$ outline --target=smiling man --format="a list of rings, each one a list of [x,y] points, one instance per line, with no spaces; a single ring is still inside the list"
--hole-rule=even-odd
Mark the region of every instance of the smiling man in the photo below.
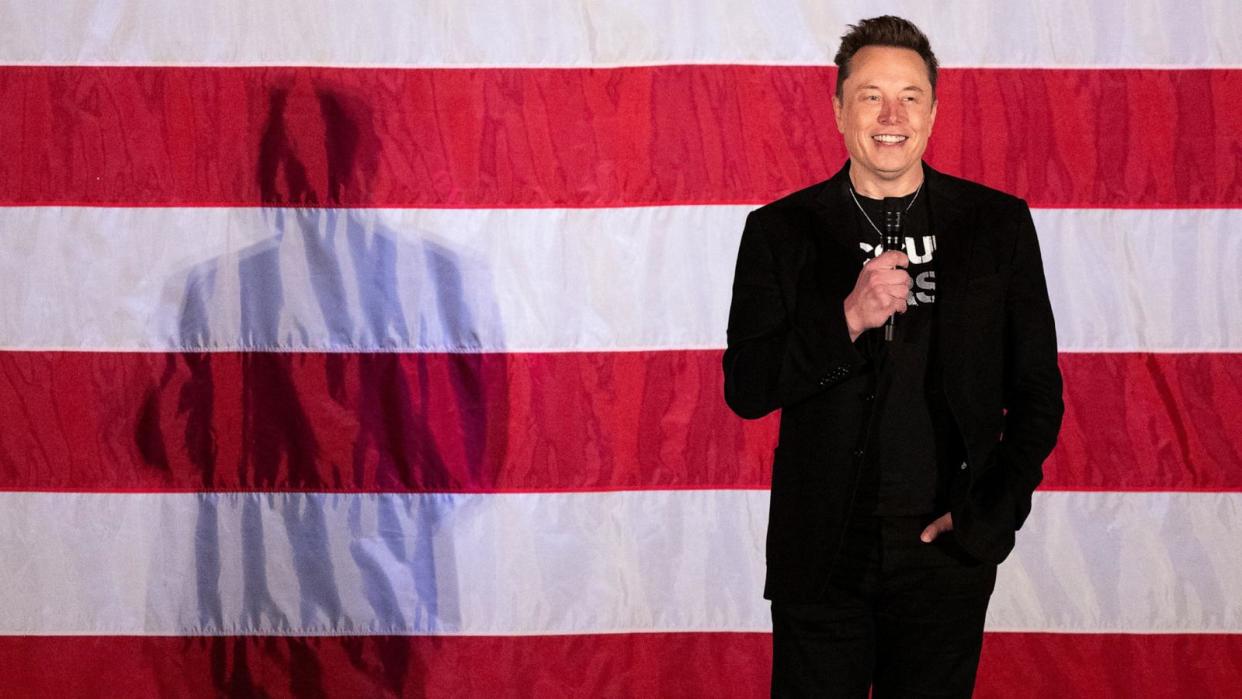
[[[781,409],[780,437],[773,464],[765,594],[772,602],[774,660],[772,690],[775,696],[929,696],[966,697],[972,692],[996,567],[1012,549],[1060,426],[1063,408],[1054,327],[1035,230],[1026,203],[1007,194],[937,172],[921,161],[936,120],[937,63],[926,36],[906,19],[888,16],[863,20],[842,37],[833,109],[850,159],[834,177],[750,213],[738,253],[723,368],[726,401],[743,418],[757,418]]]

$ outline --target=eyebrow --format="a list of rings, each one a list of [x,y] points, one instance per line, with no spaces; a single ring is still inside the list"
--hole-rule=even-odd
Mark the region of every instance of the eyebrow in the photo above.
[[[896,92],[905,92],[909,91],[920,92],[928,92],[921,87],[917,86],[917,84],[909,84]],[[878,84],[866,83],[868,84],[859,84],[859,86],[853,89],[879,89]]]

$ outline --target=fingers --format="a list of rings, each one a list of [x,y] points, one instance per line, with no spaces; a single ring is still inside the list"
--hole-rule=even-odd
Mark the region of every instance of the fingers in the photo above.
[[[896,283],[894,284],[888,284],[878,288],[880,292],[884,295],[883,304],[883,310],[890,315],[893,313],[904,313],[907,309],[909,284],[903,283]]]
[[[897,250],[889,250],[867,262],[867,265],[877,267],[883,269],[906,268],[909,264],[909,259],[905,252]]]
[[[871,283],[889,285],[900,285],[904,288],[908,288],[913,282],[909,274],[904,269],[897,268],[893,269],[883,269],[871,270],[869,273]]]
[[[902,284],[891,284],[875,286],[873,300],[876,312],[885,314],[885,316],[905,311],[908,298],[908,291],[906,286]]]
[[[904,312],[909,290],[913,285],[913,280],[904,270],[896,269],[892,270],[880,270],[871,272],[866,283],[874,292],[882,305],[881,310],[891,313],[895,311]]]
[[[941,533],[952,530],[953,526],[951,513],[946,513],[929,524],[920,535],[920,540],[926,543],[930,543],[936,539]]]
[[[848,323],[851,330],[851,339],[866,329],[878,327],[886,322],[894,313],[906,313],[909,289],[913,287],[914,281],[903,267],[910,261],[904,252],[894,250],[886,252],[867,262],[860,272],[854,288],[844,302]]]

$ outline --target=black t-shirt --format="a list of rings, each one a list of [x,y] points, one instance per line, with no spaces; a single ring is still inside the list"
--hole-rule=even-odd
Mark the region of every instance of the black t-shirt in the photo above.
[[[940,361],[936,355],[935,272],[936,231],[932,231],[927,196],[920,190],[904,197],[878,200],[855,194],[859,206],[854,206],[860,264],[884,252],[882,234],[885,208],[896,208],[903,212],[902,238],[910,263],[907,269],[914,283],[907,297],[908,310],[896,317],[892,341],[885,341],[883,327],[865,331],[856,342],[875,372],[874,414],[866,441],[863,474],[856,502],[857,511],[885,515],[939,514],[947,510],[946,496],[950,464],[960,463],[960,439],[944,401],[941,386]]]

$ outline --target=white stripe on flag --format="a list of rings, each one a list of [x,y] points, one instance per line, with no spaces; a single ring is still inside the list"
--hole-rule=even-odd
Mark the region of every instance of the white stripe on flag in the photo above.
[[[1233,6],[1227,2],[1188,3],[1169,0],[1082,2],[1072,0],[1020,3],[965,0],[945,4],[898,0],[879,6],[871,0],[756,2],[752,0],[700,0],[672,4],[650,0],[607,0],[588,3],[497,3],[468,0],[410,3],[399,0],[371,0],[361,3],[289,0],[204,2],[156,0],[105,3],[76,0],[54,3],[6,3],[0,11],[0,63],[418,66],[603,66],[672,63],[830,64],[846,25],[882,13],[902,14],[927,32],[943,65],[1053,67],[1236,66],[1242,64],[1242,34],[1237,33]]]
[[[8,635],[467,634],[501,635],[644,631],[766,631],[770,621],[761,594],[767,492],[686,490],[482,495],[308,494],[142,494],[8,493],[0,495],[0,557],[0,633]],[[1002,570],[989,615],[988,629],[1060,632],[1242,632],[1242,552],[1234,536],[1242,525],[1242,493],[1049,492],[1036,494],[1032,519],[1019,535],[1019,548]]]
[[[1242,530],[1242,492],[1036,492],[1030,519],[1017,535],[1018,543],[1013,556],[1001,567],[988,616],[989,631],[1163,633],[1242,633],[1242,550],[1236,533]]]
[[[520,210],[0,207],[6,250],[0,258],[0,298],[7,299],[0,320],[0,348],[152,351],[253,349],[351,351],[550,351],[708,349],[723,347],[735,257],[748,206],[685,206],[602,209],[530,209]],[[1035,209],[1062,351],[1208,352],[1242,350],[1242,291],[1233,266],[1242,256],[1242,210],[1175,210]]]

